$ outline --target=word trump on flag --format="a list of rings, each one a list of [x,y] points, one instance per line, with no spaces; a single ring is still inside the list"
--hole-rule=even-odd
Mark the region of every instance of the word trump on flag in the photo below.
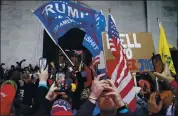
[[[87,48],[91,53],[93,57],[95,57],[99,54],[102,49],[101,42],[101,32],[105,30],[106,24],[105,18],[103,14],[102,13],[90,8],[85,6],[81,4],[70,1],[54,1],[56,0],[48,2],[41,6],[33,12],[36,17],[40,21],[51,38],[55,43],[56,44],[58,44],[58,39],[59,39],[67,33],[70,29],[74,28],[78,28],[84,31],[85,32],[85,36],[83,42],[83,46]]]
[[[46,5],[42,12],[43,15],[47,15],[47,16],[52,14],[53,15],[54,13],[55,15],[56,13],[56,17],[61,16],[65,16],[63,15],[70,17],[71,17],[75,20],[80,20],[81,22],[82,18],[84,20],[88,19],[88,21],[94,18],[95,17],[92,17],[96,11],[91,9],[89,9],[85,7],[80,5],[80,6],[77,4],[73,2],[63,1],[54,1],[50,3],[51,4]],[[87,22],[89,23],[93,23],[93,21],[89,21],[91,22]],[[82,9],[84,10],[79,10]],[[58,14],[59,14],[61,15],[57,15]]]

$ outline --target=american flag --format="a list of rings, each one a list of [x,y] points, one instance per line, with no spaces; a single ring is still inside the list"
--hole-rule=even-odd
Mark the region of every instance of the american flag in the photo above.
[[[92,58],[92,65],[95,66],[100,63],[100,55],[96,55],[98,56]]]
[[[120,56],[119,55],[119,51],[118,53],[117,48],[119,44],[118,42],[120,41],[118,40],[119,38],[119,34],[116,28],[115,22],[112,16],[113,15],[109,15],[108,20],[108,29],[109,43],[112,54],[116,57]]]
[[[113,73],[112,71],[111,79],[114,80],[117,87],[124,102],[128,104],[128,106],[131,111],[135,111],[136,105],[136,99],[134,89],[134,81],[130,72],[127,66],[126,56],[123,49],[122,45],[120,44],[119,33],[116,28],[115,22],[112,16],[112,15],[109,14],[108,19],[108,29],[109,43],[111,51],[113,55],[117,61],[119,63],[113,63],[114,68],[115,66]]]

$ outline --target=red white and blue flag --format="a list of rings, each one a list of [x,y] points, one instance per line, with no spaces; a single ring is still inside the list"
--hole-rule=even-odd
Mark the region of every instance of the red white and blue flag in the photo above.
[[[111,61],[112,67],[114,67],[111,73],[111,79],[115,81],[116,86],[117,86],[121,96],[124,102],[128,104],[128,106],[131,111],[135,111],[136,105],[136,100],[134,86],[134,81],[130,72],[127,65],[126,56],[124,52],[123,48],[120,42],[119,36],[119,32],[117,30],[115,22],[111,14],[110,16],[109,14],[108,19],[108,33],[110,49],[113,55],[114,57],[115,55],[115,60]]]
[[[96,55],[98,56],[92,58],[92,62],[93,66],[97,66],[95,65],[100,64],[100,55]]]

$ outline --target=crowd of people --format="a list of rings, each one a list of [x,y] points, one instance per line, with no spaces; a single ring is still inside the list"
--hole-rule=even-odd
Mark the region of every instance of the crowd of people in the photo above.
[[[56,65],[54,62],[49,63],[47,68],[43,69],[38,66],[33,67],[32,65],[22,68],[21,64],[26,60],[21,60],[23,61],[17,62],[17,66],[12,65],[9,70],[3,68],[4,63],[0,65],[1,75],[1,101],[1,105],[0,116],[145,116],[149,115],[168,116],[177,116],[178,107],[177,103],[178,97],[178,86],[177,75],[173,75],[168,68],[166,63],[164,69],[163,73],[151,72],[137,73],[137,85],[141,88],[140,92],[136,96],[136,112],[131,112],[127,106],[127,105],[122,99],[118,90],[119,89],[115,87],[115,83],[111,80],[102,78],[107,74],[98,74],[97,76],[96,70],[92,67],[91,63],[81,63],[78,69],[76,67],[72,67],[63,62]]]

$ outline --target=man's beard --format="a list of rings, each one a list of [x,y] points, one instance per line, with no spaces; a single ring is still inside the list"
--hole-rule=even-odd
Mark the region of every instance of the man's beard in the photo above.
[[[113,108],[112,109],[108,108],[109,109],[105,109],[101,110],[101,112],[102,116],[112,116],[116,115],[117,111],[117,109]]]

